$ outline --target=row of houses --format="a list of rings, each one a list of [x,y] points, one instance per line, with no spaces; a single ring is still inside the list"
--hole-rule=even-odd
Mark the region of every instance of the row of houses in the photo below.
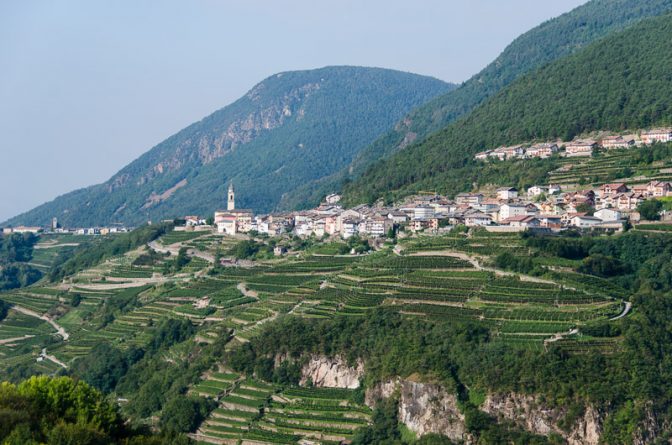
[[[6,235],[14,233],[21,234],[28,233],[39,234],[37,233],[74,235],[104,235],[129,232],[129,228],[116,226],[110,227],[71,228],[47,228],[36,226],[18,226],[16,227],[7,227],[0,229],[0,233]]]
[[[600,148],[607,150],[628,148],[641,145],[648,145],[658,142],[666,143],[672,141],[672,128],[658,128],[649,130],[641,131],[640,135],[624,135],[604,136],[600,140],[590,139],[577,139],[567,142],[548,142],[536,144],[529,146],[522,145],[506,146],[480,152],[475,155],[475,160],[482,160],[497,159],[502,160],[518,158],[547,158],[561,151],[564,146],[564,155],[569,157],[582,156],[592,156],[595,149]]]

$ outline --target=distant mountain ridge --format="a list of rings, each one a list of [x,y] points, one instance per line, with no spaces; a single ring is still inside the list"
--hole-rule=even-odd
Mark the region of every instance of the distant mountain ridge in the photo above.
[[[582,133],[601,130],[623,131],[672,124],[672,13],[644,20],[619,33],[615,33],[572,55],[550,64],[519,79],[468,115],[434,134],[422,143],[414,145],[369,168],[363,176],[346,187],[346,197],[350,203],[375,200],[381,197],[392,199],[422,190],[431,190],[451,194],[469,190],[481,180],[482,166],[472,159],[476,152],[501,145],[558,139],[569,140]]]
[[[386,69],[342,66],[276,74],[259,83],[240,99],[182,130],[159,144],[122,169],[105,183],[74,191],[9,220],[6,224],[46,225],[54,217],[67,226],[92,226],[120,222],[130,225],[188,214],[206,215],[224,204],[228,182],[235,182],[240,205],[261,212],[273,210],[284,195],[292,193],[295,188],[332,174],[347,165],[362,148],[371,143],[411,109],[450,89],[452,85],[433,78]]]
[[[420,143],[432,134],[467,114],[496,94],[502,89],[523,75],[579,50],[611,33],[624,29],[645,18],[659,15],[672,10],[672,0],[592,0],[556,18],[549,20],[518,37],[489,65],[457,88],[435,98],[413,110],[397,122],[395,126],[358,154],[349,166],[331,177],[321,179],[318,187],[314,184],[299,189],[292,199],[284,203],[284,207],[297,207],[306,202],[312,203],[328,190],[338,188],[341,184],[355,179],[373,163],[411,145]]]

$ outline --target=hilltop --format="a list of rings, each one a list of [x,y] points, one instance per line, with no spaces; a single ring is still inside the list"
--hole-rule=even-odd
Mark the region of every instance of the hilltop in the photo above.
[[[384,195],[390,199],[420,190],[434,190],[450,194],[471,190],[474,183],[482,183],[484,171],[472,158],[476,152],[501,145],[560,139],[571,140],[576,136],[591,131],[622,131],[672,123],[670,108],[672,89],[669,79],[672,55],[668,42],[672,36],[672,16],[666,15],[643,21],[622,32],[607,37],[575,54],[548,65],[519,79],[465,117],[430,137],[424,142],[410,146],[386,160],[372,165],[362,177],[345,188],[350,202],[375,200]],[[499,178],[490,175],[495,184]]]
[[[261,211],[273,210],[283,196],[291,193],[297,187],[334,173],[349,163],[357,153],[411,109],[452,88],[450,84],[428,77],[384,69],[343,66],[281,73],[265,79],[240,99],[170,137],[121,170],[105,183],[72,192],[9,220],[7,224],[46,225],[54,215],[64,224],[71,226],[94,226],[117,222],[133,225],[176,215],[205,214],[221,206],[228,181],[235,181],[237,189],[248,199],[239,204]]]

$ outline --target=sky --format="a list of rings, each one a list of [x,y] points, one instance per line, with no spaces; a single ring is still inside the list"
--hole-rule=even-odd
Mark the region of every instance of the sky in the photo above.
[[[2,0],[0,4],[0,222],[74,189],[102,182],[163,139],[242,96],[258,82],[277,72],[335,65],[377,66],[428,75],[450,82],[463,82],[493,60],[514,38],[546,20],[575,8],[586,0],[319,0],[137,0],[103,1]]]

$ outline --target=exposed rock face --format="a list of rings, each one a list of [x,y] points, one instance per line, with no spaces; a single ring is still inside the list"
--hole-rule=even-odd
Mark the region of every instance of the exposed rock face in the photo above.
[[[364,373],[364,367],[363,362],[359,361],[356,367],[349,366],[341,357],[331,358],[323,356],[313,356],[306,365],[302,368],[302,377],[300,384],[305,385],[310,379],[315,386],[320,387],[343,388],[354,389],[359,387],[361,379]]]
[[[397,390],[399,394],[399,420],[420,437],[431,432],[444,435],[455,441],[462,441],[466,434],[465,419],[458,407],[456,395],[449,393],[442,386],[435,384],[414,382],[398,379],[380,384],[366,391],[366,403],[373,407],[378,399],[391,397]]]
[[[499,419],[505,419],[513,422],[526,430],[539,435],[547,435],[554,433],[561,435],[571,445],[598,445],[602,429],[602,416],[593,407],[587,407],[583,415],[576,422],[569,431],[562,430],[558,425],[559,421],[563,419],[567,413],[564,408],[550,408],[540,403],[534,396],[517,394],[489,394],[480,409]]]

